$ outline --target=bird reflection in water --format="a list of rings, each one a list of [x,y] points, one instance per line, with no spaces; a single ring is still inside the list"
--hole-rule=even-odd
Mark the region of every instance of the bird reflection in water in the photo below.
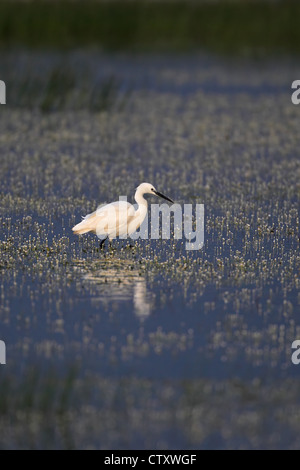
[[[107,306],[113,302],[125,302],[132,301],[134,313],[140,320],[144,320],[150,315],[152,308],[154,298],[154,294],[147,289],[147,285],[146,278],[138,270],[133,268],[126,260],[120,260],[109,265],[106,260],[102,267],[97,264],[97,269],[84,275],[83,280],[89,282],[92,289],[93,298],[93,302],[101,302]]]

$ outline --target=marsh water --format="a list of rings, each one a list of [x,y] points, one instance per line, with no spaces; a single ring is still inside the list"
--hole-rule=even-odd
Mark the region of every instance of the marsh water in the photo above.
[[[0,365],[1,448],[197,449],[202,448],[299,448],[300,414],[300,367],[291,362],[293,340],[300,339],[299,306],[299,202],[300,158],[299,108],[291,103],[291,83],[300,76],[300,68],[292,57],[273,60],[228,59],[203,55],[105,55],[97,52],[43,53],[16,50],[1,54],[1,79],[7,83],[7,104],[0,108],[0,164],[1,186],[0,211],[0,339],[6,342],[6,365]],[[205,204],[205,243],[201,250],[187,251],[184,240],[140,240],[128,242],[116,240],[101,251],[96,235],[74,236],[71,227],[100,203],[116,200],[122,195],[132,202],[136,186],[146,180],[180,204]]]

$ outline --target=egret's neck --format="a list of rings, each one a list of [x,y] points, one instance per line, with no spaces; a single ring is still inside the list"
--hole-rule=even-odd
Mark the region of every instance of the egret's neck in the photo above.
[[[135,200],[139,206],[145,206],[147,209],[148,204],[146,200],[143,195],[144,194],[142,194],[137,190],[134,197],[135,199]]]
[[[147,212],[148,205],[147,201],[139,191],[136,191],[135,196],[135,201],[137,202],[138,206],[137,212],[141,215],[145,216]]]

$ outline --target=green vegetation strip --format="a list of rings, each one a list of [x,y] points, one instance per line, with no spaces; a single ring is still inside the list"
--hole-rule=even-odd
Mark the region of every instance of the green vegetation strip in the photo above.
[[[132,2],[124,4],[123,2],[103,3],[83,2],[79,3],[59,2],[44,3],[34,2],[6,2],[0,2],[0,47],[17,46],[60,48],[91,46],[101,47],[105,50],[164,51],[186,52],[190,50],[201,49],[222,53],[236,53],[240,54],[259,53],[298,53],[300,49],[300,30],[299,26],[300,2],[288,1],[276,3],[244,3],[228,2],[220,4],[187,4],[183,2],[174,4],[163,3],[155,4]]]

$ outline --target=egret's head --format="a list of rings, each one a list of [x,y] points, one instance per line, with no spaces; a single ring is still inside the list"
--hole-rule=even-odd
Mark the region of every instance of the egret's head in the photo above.
[[[137,193],[140,193],[141,195],[146,194],[152,194],[162,198],[172,203],[174,203],[175,202],[163,194],[157,191],[153,185],[149,183],[143,183],[139,185],[137,189]]]

